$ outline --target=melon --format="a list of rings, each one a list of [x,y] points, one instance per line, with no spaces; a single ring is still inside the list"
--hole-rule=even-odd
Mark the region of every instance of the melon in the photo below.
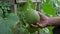
[[[26,22],[30,24],[34,24],[38,22],[40,19],[40,15],[39,17],[38,11],[35,10],[31,8],[28,8],[30,9],[26,9],[28,10],[24,12],[25,14],[25,18]]]

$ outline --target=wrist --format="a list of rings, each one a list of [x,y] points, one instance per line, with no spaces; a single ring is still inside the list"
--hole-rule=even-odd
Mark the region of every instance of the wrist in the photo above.
[[[53,18],[49,18],[48,23],[49,27],[50,25],[53,26],[60,26],[60,17],[51,17]]]
[[[48,21],[47,25],[50,26],[51,26],[55,23],[52,22],[54,22],[53,19],[54,18],[49,18]]]

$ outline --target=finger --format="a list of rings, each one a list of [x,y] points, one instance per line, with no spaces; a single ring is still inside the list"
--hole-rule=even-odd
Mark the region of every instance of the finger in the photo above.
[[[38,25],[39,25],[39,23],[35,23]]]
[[[42,13],[38,12],[39,16],[41,16],[41,14]]]
[[[44,14],[40,12],[38,12],[39,16],[43,16]]]
[[[44,16],[42,13],[38,12],[39,16],[40,16],[40,20],[43,20]]]
[[[37,23],[38,27],[41,27],[42,29],[43,25],[44,24]]]
[[[31,27],[37,28],[39,26],[37,25],[31,24]]]
[[[39,24],[38,26],[43,28],[44,27],[43,24]]]
[[[44,24],[38,24],[38,26],[42,28],[46,27],[46,25]]]

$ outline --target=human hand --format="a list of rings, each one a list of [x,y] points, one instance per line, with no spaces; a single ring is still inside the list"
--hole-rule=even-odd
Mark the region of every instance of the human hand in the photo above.
[[[39,12],[38,13],[40,17],[40,21],[35,24],[31,24],[31,27],[42,27],[40,28],[45,27],[48,25],[49,21],[49,17],[48,17],[45,15]]]

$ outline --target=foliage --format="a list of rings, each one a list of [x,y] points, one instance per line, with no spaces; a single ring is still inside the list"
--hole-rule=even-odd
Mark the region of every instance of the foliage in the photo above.
[[[27,0],[27,2],[25,3],[20,3],[16,4],[18,5],[18,16],[12,13],[11,12],[11,5],[7,2],[1,2],[0,0],[0,34],[14,34],[14,30],[15,30],[17,24],[17,34],[38,34],[40,31],[40,34],[53,34],[52,31],[52,29],[55,28],[51,26],[43,28],[33,28],[29,26],[31,25],[27,23],[28,19],[26,22],[24,15],[25,16],[23,12],[24,10],[24,12],[28,10],[28,8],[30,12],[28,13],[32,12],[31,9],[33,9],[34,11],[35,7],[35,5],[31,0]],[[41,11],[41,12],[50,17],[53,17],[58,15],[56,13],[58,9],[56,8],[60,8],[60,6],[59,2],[60,4],[59,0],[42,0]],[[19,15],[19,19],[18,17]],[[31,15],[30,17],[32,17]],[[36,11],[37,10],[35,10],[35,11]],[[19,23],[18,24],[18,22],[19,22]],[[39,32],[38,33],[38,31],[39,31]],[[15,32],[15,34],[16,34],[16,33]]]
[[[19,21],[18,16],[10,12],[11,11],[10,8],[11,10],[9,3],[5,2],[0,2],[0,34],[14,34],[14,30],[16,26],[16,25]]]
[[[14,29],[18,21],[18,17],[12,13],[10,14],[4,18],[3,19],[0,15],[0,34],[13,34],[14,33]]]
[[[10,9],[11,5],[7,2],[4,2],[0,1],[0,7],[3,12],[4,16],[2,17],[6,17],[5,16],[9,14],[7,13],[11,13],[11,7]]]
[[[56,3],[54,2],[54,0],[42,0],[41,11],[42,13],[46,14],[47,16],[49,16],[49,17],[54,17],[54,16],[57,16],[56,11],[57,9],[56,9],[57,8],[56,5],[55,5]],[[53,26],[46,27],[41,29],[41,28],[37,28],[39,30],[33,29],[33,28],[29,28],[25,30],[28,30],[30,32],[30,34],[32,34],[35,33],[36,31],[40,31],[40,34],[54,34],[52,33],[52,29],[55,28]],[[29,2],[28,3],[27,5],[25,5],[22,3],[24,5],[18,4],[18,11],[25,11],[27,8],[25,7],[23,7],[28,5],[28,6],[31,6],[31,9],[34,6],[32,3]],[[22,25],[24,25],[26,29],[29,26],[25,23],[24,22],[27,22],[24,19],[22,20],[23,22]],[[56,2],[57,0],[55,0]],[[33,6],[31,6],[32,4]],[[36,30],[36,31],[33,30]],[[19,13],[20,14],[20,12]],[[29,4],[29,5],[28,4]],[[25,8],[25,9],[24,9]],[[34,9],[34,8],[33,9]],[[20,19],[21,19],[21,18]],[[20,34],[21,34],[21,33]],[[27,34],[28,34],[28,33]]]

